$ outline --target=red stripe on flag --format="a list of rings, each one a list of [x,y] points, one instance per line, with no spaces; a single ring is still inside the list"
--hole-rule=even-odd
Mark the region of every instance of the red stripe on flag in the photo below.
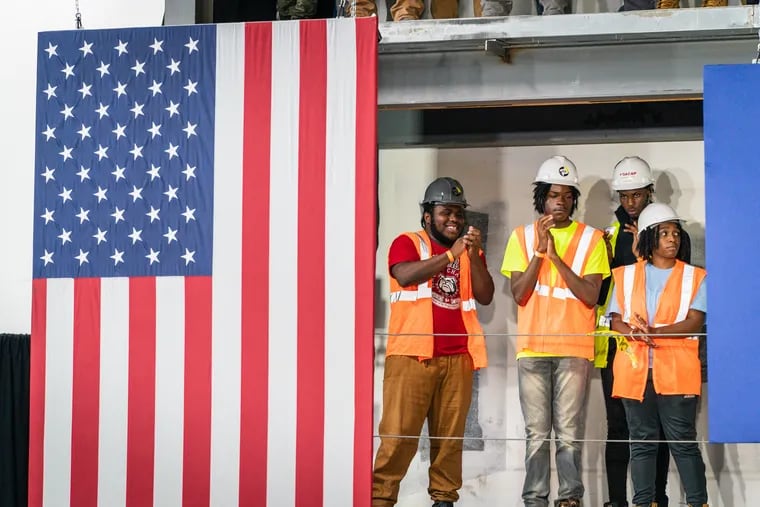
[[[156,280],[152,277],[136,277],[129,280],[129,368],[128,391],[127,444],[127,470],[126,507],[143,507],[153,505],[154,459],[155,435],[155,376],[156,354]]]
[[[324,333],[325,259],[325,189],[327,46],[326,21],[308,21],[300,23],[299,159],[298,194],[298,244],[297,333],[298,337],[297,356],[296,484],[295,503],[298,507],[321,506],[323,498],[324,408],[324,369],[325,347]]]
[[[241,411],[239,489],[239,506],[266,505],[267,491],[268,380],[269,332],[269,245],[261,243],[260,238],[269,238],[271,113],[272,45],[272,23],[253,23],[246,25],[246,52],[243,148],[242,233],[241,328]]]
[[[100,329],[101,313],[100,306],[101,286],[99,278],[75,278],[74,285],[72,405],[71,468],[71,484],[70,497],[72,506],[84,507],[97,506],[98,486],[99,398],[100,374]]]
[[[357,104],[356,119],[356,169],[355,258],[356,287],[355,298],[355,401],[354,456],[354,507],[370,506],[372,481],[372,456],[374,337],[374,285],[375,275],[377,183],[376,176],[377,153],[376,148],[377,74],[377,18],[356,19]]]
[[[28,500],[28,507],[42,507],[43,493],[44,445],[45,392],[46,370],[46,336],[47,296],[47,282],[45,278],[32,280],[32,305],[30,375],[29,426]]]
[[[210,496],[211,411],[212,299],[212,277],[185,277],[185,363],[184,386],[184,438],[183,461],[183,507],[209,506]]]

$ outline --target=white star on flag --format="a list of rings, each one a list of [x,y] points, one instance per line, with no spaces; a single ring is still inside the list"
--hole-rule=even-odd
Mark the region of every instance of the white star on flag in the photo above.
[[[90,168],[85,168],[84,166],[80,166],[80,171],[76,173],[80,178],[80,182],[82,182],[86,179],[90,179],[89,174]]]
[[[118,45],[112,48],[118,52],[117,56],[121,56],[123,54],[128,53],[127,48],[127,46],[128,42],[123,42],[119,39],[118,44]]]
[[[117,206],[115,208],[114,214],[113,212],[110,216],[114,217],[114,224],[116,224],[120,221],[125,221],[124,217],[123,217],[125,210],[121,209]]]
[[[45,183],[49,182],[51,180],[55,180],[54,174],[55,170],[50,168],[46,167],[44,172],[40,174],[45,178]]]
[[[101,61],[101,65],[96,70],[100,73],[100,77],[102,78],[107,74],[111,75],[110,74],[109,70],[110,64],[105,64],[105,62]]]
[[[79,262],[80,266],[85,263],[89,263],[88,257],[89,251],[84,251],[81,249],[79,249],[79,254],[73,258],[79,260]]]
[[[72,231],[68,231],[64,228],[62,228],[62,230],[61,234],[56,237],[60,239],[61,239],[62,245],[64,245],[68,242],[72,242],[71,237],[71,235]]]
[[[159,41],[158,40],[154,38],[154,42],[152,45],[148,46],[153,49],[153,53],[154,55],[158,53],[159,51],[163,52],[163,50],[162,45],[164,41],[163,40]]]
[[[145,255],[145,257],[149,259],[151,266],[154,262],[156,263],[160,263],[160,261],[158,258],[160,251],[154,251],[151,247],[150,250],[149,254]]]
[[[45,266],[50,263],[53,263],[53,252],[48,252],[47,248],[46,250],[45,248],[43,256],[40,257],[41,260],[43,260]]]
[[[95,233],[92,237],[96,239],[98,245],[102,242],[107,242],[106,236],[107,232],[108,231],[106,231],[101,230],[98,226],[96,234]]]
[[[195,131],[197,124],[193,124],[188,121],[186,127],[181,130],[185,132],[186,132],[188,140],[192,135],[197,135]]]
[[[46,136],[46,141],[49,141],[51,138],[55,138],[55,128],[48,125],[47,124],[46,128],[47,129],[41,133]]]
[[[133,186],[133,190],[127,195],[130,195],[133,199],[133,203],[142,198],[141,191],[142,193],[143,188],[139,188],[139,189],[135,186]]]
[[[55,91],[57,88],[57,86],[51,86],[49,83],[48,86],[46,90],[43,90],[43,93],[47,94],[48,101],[51,97],[57,97]]]
[[[88,96],[92,96],[92,92],[90,91],[93,85],[89,85],[83,82],[81,88],[77,91],[82,94],[82,99],[83,99]]]
[[[124,251],[119,251],[118,249],[114,249],[114,254],[109,257],[110,258],[114,260],[114,263],[115,267],[119,262],[124,263],[123,257],[124,253]]]
[[[179,155],[177,154],[178,144],[177,146],[173,145],[170,141],[169,146],[166,150],[164,150],[168,155],[170,160]]]
[[[185,264],[187,265],[191,262],[195,263],[194,254],[195,256],[195,251],[190,251],[189,249],[185,248],[185,253],[179,257],[185,260]]]
[[[73,200],[71,196],[72,190],[73,189],[68,189],[64,186],[63,188],[62,186],[62,192],[57,195],[62,198],[62,202],[64,203],[68,200]]]
[[[127,236],[131,239],[132,239],[132,243],[133,245],[138,241],[142,241],[141,235],[142,231],[143,230],[137,230],[137,229],[133,227],[132,229],[132,233]]]
[[[44,50],[44,51],[48,53],[48,58],[52,58],[53,55],[57,56],[57,49],[58,45],[52,45],[52,43],[48,43],[48,48]]]
[[[80,208],[80,212],[76,215],[75,216],[80,219],[80,225],[84,223],[85,221],[89,221],[89,210],[86,210],[81,207]]]
[[[98,151],[97,149],[94,153],[98,156],[99,161],[103,159],[104,158],[108,158],[107,153],[108,147],[103,147],[103,146],[99,144],[98,147]]]
[[[159,215],[160,209],[156,209],[151,205],[150,207],[150,211],[144,214],[150,218],[150,223],[153,223],[155,219],[156,220],[160,220]]]
[[[189,41],[183,46],[187,48],[188,48],[188,54],[192,54],[194,50],[195,51],[198,51],[197,45],[199,41],[197,40],[193,40],[192,37],[189,37]]]
[[[40,216],[45,220],[45,224],[47,224],[51,221],[54,221],[53,214],[54,216],[54,210],[49,210],[45,207],[45,212]]]
[[[129,68],[135,72],[135,77],[139,76],[141,73],[145,74],[144,68],[145,64],[145,62],[141,62],[137,59],[133,67]]]
[[[85,58],[88,54],[93,55],[94,55],[93,51],[92,50],[93,43],[88,43],[85,39],[83,44],[84,45],[78,49],[83,52],[82,57]]]
[[[162,236],[168,239],[168,244],[172,244],[172,241],[177,241],[176,235],[178,231],[172,229],[169,225],[167,233],[166,233]]]
[[[75,75],[73,71],[74,67],[66,62],[64,69],[60,71],[65,74],[65,79],[69,79],[67,78]]]

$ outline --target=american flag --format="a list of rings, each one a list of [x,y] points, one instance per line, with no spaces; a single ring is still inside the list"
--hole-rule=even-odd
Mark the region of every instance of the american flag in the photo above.
[[[369,505],[372,443],[372,366],[376,180],[376,20],[334,20],[54,32],[39,34],[37,87],[29,495],[29,506],[330,506]]]

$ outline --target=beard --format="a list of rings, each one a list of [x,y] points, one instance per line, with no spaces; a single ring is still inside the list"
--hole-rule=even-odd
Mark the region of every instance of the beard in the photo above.
[[[442,233],[431,223],[430,233],[433,238],[437,242],[445,247],[449,248],[453,245],[456,240],[452,240],[447,237]]]

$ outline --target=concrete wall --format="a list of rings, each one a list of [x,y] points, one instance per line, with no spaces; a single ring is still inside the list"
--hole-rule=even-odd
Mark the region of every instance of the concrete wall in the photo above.
[[[420,213],[418,204],[429,181],[438,176],[453,176],[461,181],[473,210],[488,214],[487,261],[496,285],[495,302],[479,311],[485,331],[493,334],[487,338],[490,366],[480,373],[477,412],[478,426],[486,440],[483,451],[466,451],[464,459],[465,484],[462,490],[462,504],[471,507],[497,505],[511,507],[519,505],[523,477],[524,431],[517,390],[515,351],[515,338],[507,335],[516,332],[516,308],[510,296],[508,283],[499,270],[509,233],[514,227],[533,220],[531,182],[540,163],[551,155],[564,154],[574,161],[580,172],[582,193],[576,218],[596,227],[604,227],[610,222],[614,206],[609,180],[614,163],[626,155],[638,155],[648,160],[655,171],[657,200],[671,205],[689,222],[686,227],[693,239],[695,264],[704,261],[704,199],[703,148],[701,142],[659,143],[456,149],[402,149],[380,151],[380,243],[377,255],[378,294],[376,299],[378,332],[383,333],[387,320],[387,251],[391,241],[400,232],[418,228]],[[760,448],[756,445],[705,445],[703,449],[709,477],[709,493],[712,506],[739,507],[754,505],[752,500],[760,499]],[[585,505],[600,506],[607,500],[604,467],[605,414],[598,370],[592,376],[583,463],[586,489]],[[426,505],[427,463],[425,452],[417,456],[402,487],[401,506]],[[377,336],[375,423],[377,428],[381,410],[383,336]],[[683,499],[675,465],[671,462],[670,498],[673,506]],[[699,439],[706,439],[706,406],[707,400],[703,399],[699,419]]]

